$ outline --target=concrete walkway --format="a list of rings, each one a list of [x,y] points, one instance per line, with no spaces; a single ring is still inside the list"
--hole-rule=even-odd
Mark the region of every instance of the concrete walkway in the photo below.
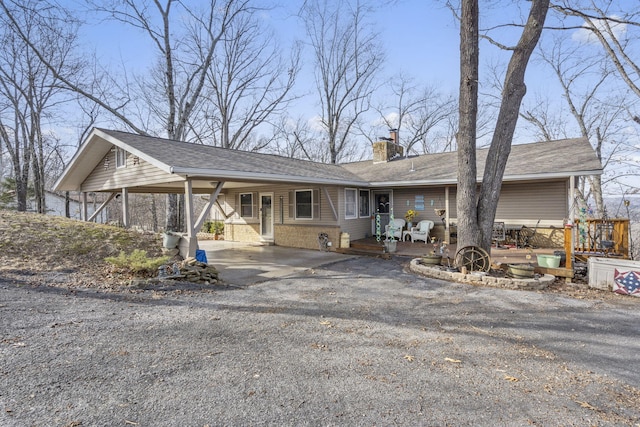
[[[316,250],[312,250],[227,241],[204,240],[198,242],[200,249],[205,250],[208,263],[216,267],[220,273],[220,278],[229,285],[244,286],[276,278],[284,278],[309,269],[353,258],[353,256]]]

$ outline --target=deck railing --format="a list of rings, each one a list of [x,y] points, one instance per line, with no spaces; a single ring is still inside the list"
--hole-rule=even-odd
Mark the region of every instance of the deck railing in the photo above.
[[[573,229],[576,255],[593,256],[612,256],[629,259],[629,219],[587,219],[582,222],[576,220]]]

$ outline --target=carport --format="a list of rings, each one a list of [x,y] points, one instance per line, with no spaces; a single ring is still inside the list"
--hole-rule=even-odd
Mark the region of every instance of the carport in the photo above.
[[[296,182],[318,186],[335,185],[346,185],[367,186],[366,182],[357,179],[353,174],[335,166],[276,156],[247,152],[97,128],[92,131],[76,153],[54,187],[58,191],[78,191],[82,196],[81,219],[91,221],[114,198],[120,195],[122,206],[122,221],[125,227],[130,226],[129,193],[168,194],[184,194],[186,235],[180,242],[180,254],[185,257],[194,256],[198,245],[196,233],[200,230],[211,209],[216,209],[226,219],[235,212],[225,212],[217,199],[223,189],[242,187],[250,183],[254,185],[264,185]],[[88,192],[110,193],[105,202],[89,217],[88,208]],[[194,207],[194,194],[208,195],[208,203],[197,216]]]

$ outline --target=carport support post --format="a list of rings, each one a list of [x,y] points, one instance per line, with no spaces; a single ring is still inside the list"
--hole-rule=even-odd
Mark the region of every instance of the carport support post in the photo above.
[[[88,203],[87,192],[82,192],[81,213],[80,211],[81,218],[82,219],[80,220],[87,221],[88,215]]]
[[[129,228],[130,226],[129,204],[128,195],[129,193],[127,188],[122,188],[122,219],[124,228]]]
[[[188,251],[187,256],[190,257],[195,257],[196,253],[197,246],[197,238],[196,234],[197,232],[194,228],[194,211],[192,187],[192,183],[190,179],[185,180],[185,211],[187,234]]]

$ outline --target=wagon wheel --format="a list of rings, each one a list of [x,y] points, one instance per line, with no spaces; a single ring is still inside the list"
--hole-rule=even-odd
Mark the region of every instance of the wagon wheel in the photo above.
[[[474,271],[479,271],[488,272],[490,268],[490,256],[484,249],[474,246],[467,246],[458,250],[455,256],[455,262],[457,267],[461,269],[465,267],[469,272]]]

